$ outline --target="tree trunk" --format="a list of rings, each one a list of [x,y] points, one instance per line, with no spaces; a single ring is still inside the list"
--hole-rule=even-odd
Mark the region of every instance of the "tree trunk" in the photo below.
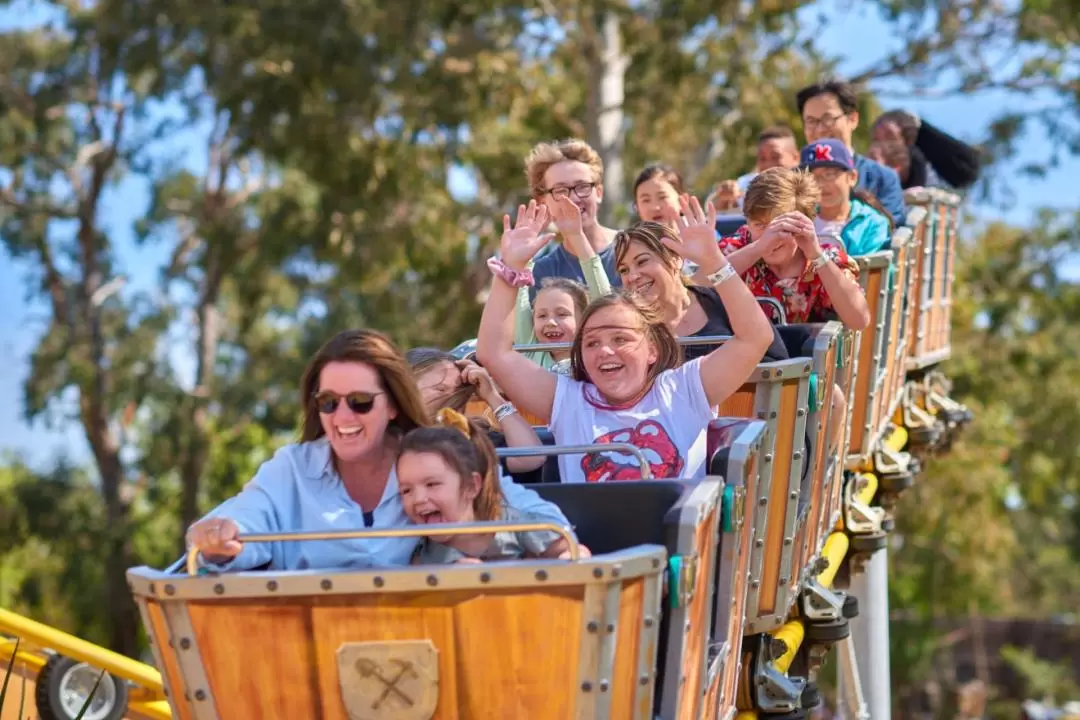
[[[625,143],[624,110],[624,79],[630,58],[623,52],[620,23],[617,13],[610,11],[601,11],[597,28],[587,10],[583,15],[586,34],[586,55],[589,67],[586,112],[586,124],[587,140],[600,154],[605,170],[603,202],[600,207],[600,222],[610,227],[622,212],[626,201],[626,182],[623,158]]]
[[[130,657],[138,657],[137,637],[140,620],[126,581],[126,571],[131,564],[130,533],[128,526],[128,504],[122,496],[123,468],[120,460],[118,443],[110,429],[101,396],[96,396],[92,388],[82,388],[80,394],[82,422],[99,472],[106,515],[105,544],[105,597],[109,618],[109,648]]]

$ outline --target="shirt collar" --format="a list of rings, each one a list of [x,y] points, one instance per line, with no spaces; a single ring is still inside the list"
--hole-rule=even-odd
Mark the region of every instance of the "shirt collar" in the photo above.
[[[340,478],[333,464],[333,454],[328,438],[324,436],[305,444],[305,472],[308,476],[318,480],[330,479],[340,482]],[[391,468],[385,488],[379,503],[380,507],[397,498],[399,491],[395,464]]]

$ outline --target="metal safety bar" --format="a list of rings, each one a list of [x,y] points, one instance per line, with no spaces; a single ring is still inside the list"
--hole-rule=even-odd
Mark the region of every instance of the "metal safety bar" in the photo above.
[[[681,337],[677,339],[680,346],[692,346],[714,344],[718,344],[735,339],[730,335],[720,335],[716,336],[695,336]],[[532,352],[556,350],[567,350],[572,349],[574,343],[568,342],[560,343],[542,343],[520,344],[513,346],[513,350],[520,352]]]
[[[524,532],[547,531],[558,533],[569,545],[571,560],[576,562],[580,557],[579,544],[571,531],[566,527],[553,523],[535,523],[478,522],[474,523],[454,523],[414,526],[336,531],[318,531],[242,534],[235,539],[240,543],[363,539],[401,537],[434,537],[452,535],[476,535],[500,532]],[[193,576],[198,574],[198,561],[199,547],[193,544],[187,551],[186,565],[188,574]]]
[[[609,443],[605,444],[570,445],[562,446],[539,446],[504,448],[496,448],[496,455],[501,458],[509,458],[568,455],[613,452],[632,455],[638,461],[641,480],[649,480],[653,479],[650,465],[642,450],[636,446],[628,443]]]

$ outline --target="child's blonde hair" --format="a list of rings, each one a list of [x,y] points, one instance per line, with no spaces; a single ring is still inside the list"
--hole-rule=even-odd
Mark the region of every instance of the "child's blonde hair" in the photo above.
[[[815,180],[810,172],[802,169],[791,169],[776,167],[761,172],[750,183],[743,199],[743,214],[749,221],[768,222],[780,214],[797,211],[812,219],[817,215],[817,210],[820,199],[820,191]]]

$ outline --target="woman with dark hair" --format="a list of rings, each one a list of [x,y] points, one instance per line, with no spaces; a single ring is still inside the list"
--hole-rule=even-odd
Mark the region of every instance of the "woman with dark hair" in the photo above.
[[[293,531],[325,531],[406,526],[408,522],[398,491],[395,467],[403,435],[432,422],[403,354],[382,334],[369,330],[355,330],[338,333],[315,354],[304,373],[300,390],[303,415],[300,441],[281,448],[257,473],[240,494],[226,501],[188,529],[188,545],[199,548],[199,564],[219,572],[268,567],[275,570],[320,569],[407,564],[419,540],[415,538],[391,538],[242,544],[241,534]],[[536,494],[504,479],[501,486],[507,502],[522,511],[547,506]],[[567,523],[560,512],[552,522]]]

